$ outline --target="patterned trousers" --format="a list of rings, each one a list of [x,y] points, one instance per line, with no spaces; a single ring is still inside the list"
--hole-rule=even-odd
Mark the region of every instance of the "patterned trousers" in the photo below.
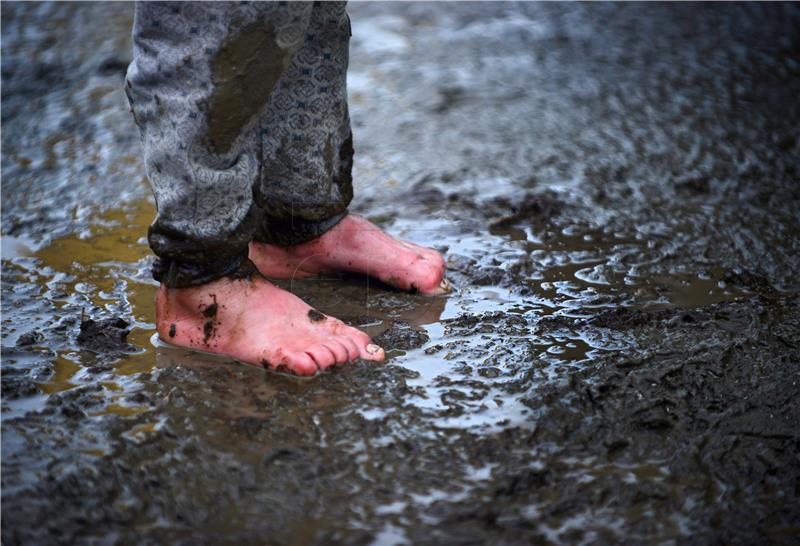
[[[133,29],[134,55],[126,77],[126,93],[142,140],[146,170],[157,203],[157,215],[147,234],[150,245],[157,257],[153,276],[171,288],[199,285],[224,276],[234,276],[252,267],[247,257],[248,244],[253,240],[283,245],[297,244],[319,236],[343,218],[352,196],[352,141],[346,91],[350,25],[344,2],[137,2]]]

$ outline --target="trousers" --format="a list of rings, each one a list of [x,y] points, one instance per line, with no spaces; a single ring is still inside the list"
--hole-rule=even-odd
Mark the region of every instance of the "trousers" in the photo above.
[[[153,270],[156,279],[173,288],[196,286],[224,276],[237,276],[253,267],[246,256],[252,240],[279,245],[299,244],[319,236],[342,220],[352,197],[353,142],[347,103],[346,76],[349,55],[350,23],[343,2],[140,2],[136,3],[133,31],[134,56],[126,74],[125,92],[141,137],[146,172],[156,201],[157,214],[148,231],[148,241],[157,258]]]

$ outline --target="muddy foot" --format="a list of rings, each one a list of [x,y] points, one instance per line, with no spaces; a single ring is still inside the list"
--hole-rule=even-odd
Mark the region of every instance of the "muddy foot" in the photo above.
[[[244,362],[280,371],[288,371],[301,375],[312,375],[319,370],[360,358],[376,361],[384,360],[384,351],[372,342],[366,334],[312,308],[293,295],[260,278],[249,280],[222,279],[197,287],[178,289],[167,289],[162,284],[157,297],[157,332],[163,340],[179,346],[226,355]]]
[[[414,290],[427,295],[443,294],[451,291],[445,277],[446,266],[442,255],[437,251],[392,238],[366,219],[350,214],[338,224],[319,238],[299,245],[284,247],[254,242],[250,246],[250,258],[264,276],[283,279],[346,271],[369,275],[402,290]]]

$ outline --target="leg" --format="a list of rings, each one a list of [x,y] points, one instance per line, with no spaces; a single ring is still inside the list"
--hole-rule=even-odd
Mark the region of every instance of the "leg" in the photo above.
[[[347,104],[346,80],[350,27],[344,5],[340,3],[322,3],[314,8],[310,18],[308,37],[297,52],[296,59],[276,88],[274,98],[261,121],[261,135],[263,168],[255,194],[256,202],[264,212],[256,231],[255,242],[250,245],[250,258],[264,275],[279,278],[339,271],[351,271],[372,275],[398,288],[433,294],[447,292],[444,260],[437,251],[393,239],[365,219],[345,213],[352,196],[352,170],[353,143]]]
[[[359,357],[380,361],[384,353],[364,334],[314,310],[300,300],[262,279],[248,259],[248,245],[258,227],[261,210],[254,201],[253,187],[260,178],[262,152],[253,134],[284,73],[294,65],[311,15],[311,4],[162,3],[138,2],[134,27],[134,59],[128,71],[126,87],[133,114],[142,136],[147,172],[157,201],[158,215],[149,231],[149,243],[158,257],[153,274],[162,283],[157,302],[157,329],[162,339],[183,346],[226,354],[252,364],[287,368],[302,375]]]

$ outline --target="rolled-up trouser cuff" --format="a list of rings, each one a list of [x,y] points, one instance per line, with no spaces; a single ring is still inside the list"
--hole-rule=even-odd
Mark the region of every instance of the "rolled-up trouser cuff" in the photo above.
[[[170,288],[186,288],[206,284],[223,277],[234,279],[249,278],[258,271],[256,267],[249,259],[246,251],[244,254],[213,261],[199,263],[193,262],[182,262],[177,260],[157,258],[153,266],[153,278]]]
[[[347,214],[346,210],[325,220],[319,221],[311,221],[298,218],[293,218],[286,220],[276,220],[268,218],[263,218],[255,237],[258,242],[282,246],[288,246],[300,244],[317,238],[338,224]]]

